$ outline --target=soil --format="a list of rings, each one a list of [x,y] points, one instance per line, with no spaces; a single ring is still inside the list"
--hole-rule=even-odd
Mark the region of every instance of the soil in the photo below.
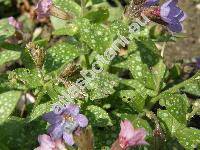
[[[176,42],[174,43],[168,42],[165,51],[164,56],[168,64],[182,59],[187,59],[191,60],[191,59],[196,57],[200,57],[200,2],[195,2],[192,0],[179,0],[180,6],[187,14],[188,17],[187,18],[184,22],[184,33],[185,33],[187,37],[179,40]]]

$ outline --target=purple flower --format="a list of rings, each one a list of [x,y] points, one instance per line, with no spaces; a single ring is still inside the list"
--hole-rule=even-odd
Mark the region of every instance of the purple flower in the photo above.
[[[178,2],[178,0],[170,0],[166,2],[161,6],[160,11],[160,13],[161,19],[167,23],[167,26],[171,31],[176,32],[181,32],[183,29],[183,27],[181,23],[183,21],[186,19],[186,14],[177,6],[176,5]]]
[[[160,1],[158,0],[146,0],[146,2],[144,4],[145,7],[149,7],[154,5],[158,3]]]
[[[200,57],[196,59],[196,65],[199,70],[200,68]]]
[[[23,27],[22,23],[17,21],[14,17],[12,17],[12,16],[8,18],[8,20],[9,24],[13,26],[15,28],[19,30],[21,30]]]
[[[41,19],[45,17],[48,17],[50,15],[49,11],[52,5],[52,0],[40,0],[37,4],[36,9],[37,15],[37,19]]]
[[[122,150],[126,150],[127,148],[134,147],[140,145],[144,145],[148,144],[145,140],[146,132],[145,130],[141,128],[137,129],[134,129],[134,128],[131,123],[130,121],[126,120],[124,121],[122,121],[120,125],[121,127],[121,131],[120,131],[118,140],[113,144],[111,150],[117,150],[119,149],[119,145],[122,149]]]
[[[48,132],[54,140],[55,139],[59,139],[63,138],[68,145],[73,145],[74,143],[73,136],[74,130],[75,132],[78,128],[79,127],[86,127],[88,124],[88,119],[83,114],[79,114],[80,109],[77,105],[71,104],[68,105],[64,105],[66,106],[61,109],[58,110],[61,110],[56,112],[56,113],[52,111],[48,113],[44,114],[43,119],[49,123],[51,124],[48,130]]]

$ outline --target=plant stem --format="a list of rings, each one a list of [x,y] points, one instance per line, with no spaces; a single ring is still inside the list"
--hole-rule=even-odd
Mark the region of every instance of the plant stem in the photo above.
[[[81,0],[81,6],[82,10],[81,15],[84,16],[85,12],[85,7],[86,3],[85,5],[85,0]]]
[[[84,56],[85,58],[86,68],[89,69],[90,65],[89,58],[88,54],[85,54]]]
[[[164,42],[163,46],[162,47],[161,53],[161,57],[164,57],[164,51],[166,47],[167,43],[168,42]]]

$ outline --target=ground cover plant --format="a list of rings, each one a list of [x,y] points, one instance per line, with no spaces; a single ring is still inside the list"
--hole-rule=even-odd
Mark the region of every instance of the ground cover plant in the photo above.
[[[172,150],[191,150],[200,148],[200,133],[199,126],[200,104],[199,98],[200,94],[200,59],[196,59],[194,63],[187,63],[177,62],[171,68],[165,64],[164,57],[165,46],[167,42],[175,42],[185,37],[183,23],[189,16],[178,5],[178,0],[168,0],[161,2],[154,0],[113,1],[95,0],[63,0],[17,1],[1,0],[4,6],[2,10],[13,9],[14,13],[9,12],[0,19],[0,138],[0,150],[28,150],[32,149],[41,150],[71,150],[75,149],[84,150],[126,150],[130,149],[147,150]]]

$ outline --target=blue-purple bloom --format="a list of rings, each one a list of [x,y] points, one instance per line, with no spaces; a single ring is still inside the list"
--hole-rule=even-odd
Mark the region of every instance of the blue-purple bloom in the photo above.
[[[160,1],[158,0],[146,0],[146,2],[144,4],[145,7],[149,7],[155,5]]]
[[[161,19],[167,23],[167,26],[171,31],[176,32],[181,32],[183,29],[182,23],[186,18],[186,13],[177,6],[176,6],[178,2],[178,0],[170,0],[166,2],[161,6],[160,11],[160,13]]]
[[[165,3],[161,5],[161,7],[155,5],[160,1],[158,0],[147,0],[144,4],[145,8],[143,12],[149,19],[155,22],[159,23],[168,27],[168,29],[172,31],[173,32],[181,32],[183,31],[183,27],[182,23],[186,18],[186,13],[177,6],[178,0],[169,0],[165,2]]]
[[[199,70],[200,68],[200,58],[199,56],[196,60],[196,65]]]
[[[78,113],[80,112],[80,108],[76,105],[72,104],[67,104],[69,105],[65,105],[60,111],[55,113],[55,112],[52,111],[48,113],[44,114],[43,119],[49,123],[51,124],[48,130],[48,132],[52,138],[54,140],[63,138],[64,140],[67,144],[72,146],[74,143],[73,137],[73,133],[80,127],[84,128],[85,127],[88,125],[88,120],[85,115]]]

